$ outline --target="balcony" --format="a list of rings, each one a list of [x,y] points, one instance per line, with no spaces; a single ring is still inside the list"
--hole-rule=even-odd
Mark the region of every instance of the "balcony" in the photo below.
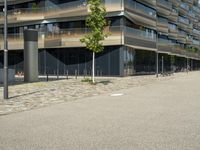
[[[192,0],[183,0],[183,2],[185,2],[190,6],[192,7],[193,6],[193,2],[195,1]]]
[[[30,9],[20,8],[22,9],[9,10],[8,13],[8,23],[12,23],[23,22],[32,21],[41,20],[45,19],[44,14],[44,9]],[[4,18],[4,14],[2,13],[4,12],[0,13],[0,24],[3,24]]]
[[[189,19],[179,16],[178,21],[179,21],[178,26],[184,29],[187,29],[188,28],[190,23],[189,20]]]
[[[173,51],[180,56],[189,58],[194,59],[200,59],[200,53],[199,52],[195,52],[189,51],[189,49],[177,44],[174,44],[174,46]]]
[[[172,47],[171,52],[172,50],[171,54],[183,57],[185,57],[193,59],[200,59],[200,54],[198,53],[189,51],[188,49],[178,44],[173,43],[173,45],[171,42]]]
[[[172,3],[168,1],[164,0],[157,0],[157,10],[160,15],[163,15],[167,17],[169,16],[172,8]]]
[[[186,43],[188,44],[192,44],[193,42],[193,38],[189,36],[188,38],[187,36]]]
[[[67,17],[84,16],[88,14],[88,7],[86,2],[80,0],[78,1],[74,1],[61,4],[53,6],[47,7],[45,9],[45,19],[49,19],[58,18]]]
[[[200,36],[200,31],[196,29],[193,29],[193,36],[197,38],[199,38]]]
[[[140,2],[147,4],[147,5],[152,7],[156,7],[156,0],[137,0]]]
[[[142,49],[154,51],[156,50],[156,35],[152,33],[147,32],[140,30],[127,27],[125,27],[124,30],[124,44],[128,46],[130,46],[136,49]]]
[[[39,49],[46,48],[68,47],[84,47],[84,45],[80,42],[80,38],[82,37],[89,32],[89,30],[85,28],[73,28],[71,29],[62,29],[57,33],[47,32],[45,33],[39,32],[39,40],[38,47]],[[111,34],[110,36],[103,41],[103,45],[121,45],[124,43],[122,34],[123,35],[122,31],[123,31],[121,27],[108,27],[107,29],[106,27],[106,32],[110,32]],[[17,33],[19,34],[8,34],[8,49],[11,50],[20,50],[24,49],[24,45],[23,36],[22,32],[21,34]],[[0,43],[1,51],[3,48],[3,35],[1,35],[0,38]]]
[[[8,34],[8,49],[10,50],[14,50],[12,49],[18,50],[22,49],[24,45],[23,38],[23,34]],[[4,41],[3,36],[2,34],[0,37],[0,40],[1,50],[3,50]]]
[[[151,34],[141,30],[135,29],[128,27],[108,27],[107,29],[106,27],[106,32],[108,32],[112,34],[102,42],[105,46],[110,45],[125,45],[133,47],[139,49],[144,49],[155,50],[155,40],[156,42],[155,35],[153,34]],[[46,48],[57,47],[84,47],[84,45],[80,42],[80,38],[84,36],[85,34],[89,32],[89,30],[87,29],[66,29],[60,31],[60,34],[56,35],[48,34],[48,35],[45,39],[45,46]]]
[[[23,33],[19,34],[21,33],[18,33],[14,34],[8,34],[8,49],[11,50],[20,50],[24,49],[24,44]],[[39,37],[38,43],[38,47],[40,48],[44,48],[44,41],[45,33],[39,33],[38,39]],[[0,50],[3,50],[3,43],[4,45],[3,39],[3,35],[0,35]]]
[[[180,31],[179,29],[178,34],[178,38],[176,39],[182,43],[186,43],[187,35],[184,31]]]
[[[107,27],[104,31],[111,33],[111,35],[103,41],[102,40],[104,46],[117,45],[125,45],[130,46],[137,49],[156,50],[156,38],[155,34],[136,29],[131,28],[127,27]],[[77,47],[84,47],[85,45],[80,42],[80,38],[82,38],[85,34],[89,33],[89,29],[83,28],[75,28],[71,29],[60,29],[59,33],[46,32],[46,33],[39,32],[39,43],[38,45],[39,49],[48,48]],[[9,34],[8,36],[9,50],[21,50],[24,48],[23,35],[24,34]],[[0,43],[1,51],[3,48],[3,36],[4,35],[0,36]]]
[[[187,31],[192,34],[193,30],[193,24],[191,22],[186,30]]]
[[[188,20],[189,18],[192,22],[194,20],[196,16],[195,15],[195,14],[191,9],[188,14]]]
[[[89,15],[87,14],[90,12],[89,8],[86,1],[85,3],[83,0],[78,0],[80,1],[68,2],[63,4],[57,5],[53,7],[46,8],[45,19],[59,18],[66,17],[83,16]],[[105,0],[105,2],[104,4],[108,13],[111,12],[120,12],[124,9],[123,6],[122,0],[109,1]]]
[[[7,0],[8,5],[21,4],[19,3],[30,2],[33,0]],[[3,2],[0,2],[0,6],[3,6]]]
[[[8,11],[8,17],[9,23],[16,23],[32,21],[49,19],[63,17],[69,17],[86,15],[88,13],[87,4],[82,1],[73,1],[75,2],[70,2],[54,6],[45,7],[45,8],[43,7],[35,9],[30,8],[24,9],[25,8],[20,8]],[[3,12],[0,16],[0,24],[4,23],[3,22]]]
[[[156,12],[155,10],[148,7],[146,7],[146,6],[131,0],[125,0],[125,10],[130,17],[131,18],[139,24],[146,25],[154,27],[156,27]]]
[[[164,18],[158,17],[157,26],[157,30],[160,32],[166,33],[167,35],[168,31],[168,20]]]
[[[193,26],[197,28],[198,28],[199,23],[198,19],[195,19],[193,22]]]
[[[181,2],[181,0],[168,0],[174,5],[172,6],[178,7],[179,7],[179,6]]]
[[[66,17],[85,16],[88,14],[89,10],[89,9],[86,2],[85,2],[81,0],[77,1],[69,2],[53,6],[51,6],[43,8],[31,9],[33,8],[20,8],[12,10],[8,10],[8,17],[9,23],[19,23],[23,22],[36,21],[48,19],[61,18]],[[118,0],[114,1],[111,1],[105,2],[105,5],[107,12],[113,12],[122,11],[123,9],[123,7],[122,0]],[[0,13],[0,24],[3,24],[3,13],[4,12]]]
[[[159,53],[165,53],[175,55],[177,56],[190,58],[194,59],[198,59],[200,58],[200,54],[198,53],[193,52],[189,52],[188,49],[187,49],[184,47],[180,45],[175,43],[171,43],[169,40],[165,39],[160,39],[159,37],[158,41],[158,45]]]
[[[178,35],[178,30],[176,25],[171,25],[170,23],[169,28],[169,37],[173,39],[177,39]]]
[[[178,11],[176,9],[172,8],[171,13],[168,18],[170,18],[168,19],[174,22],[177,22],[178,18]]]
[[[183,3],[183,1],[180,5],[179,10],[180,13],[184,15],[187,15],[189,11],[189,7],[187,3]]]
[[[158,38],[158,49],[159,53],[168,53],[166,54],[172,53],[172,46],[169,40],[165,39]]]
[[[193,6],[193,12],[194,10],[195,14],[199,14],[200,12],[200,8],[196,6]]]
[[[123,2],[124,4],[123,0],[105,0],[105,5],[107,13],[108,12],[119,12],[124,11],[124,6]]]
[[[46,48],[59,47],[82,47],[86,46],[84,44],[80,42],[80,38],[81,38],[85,35],[90,32],[89,29],[85,28],[75,28],[71,29],[61,29],[59,34],[54,34],[48,33],[46,37],[45,38],[45,46]],[[106,32],[110,32],[112,34],[102,42],[104,46],[111,45],[122,45],[123,43],[122,35],[122,31],[121,27],[108,27],[106,30]]]
[[[199,48],[200,44],[200,41],[195,39],[193,39],[192,42],[193,46],[197,48]]]

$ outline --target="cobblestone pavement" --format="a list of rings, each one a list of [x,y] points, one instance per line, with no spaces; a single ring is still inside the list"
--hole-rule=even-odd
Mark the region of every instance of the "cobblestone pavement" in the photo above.
[[[0,115],[4,115],[16,112],[24,111],[33,109],[43,107],[57,103],[59,103],[76,100],[81,98],[90,97],[96,95],[112,93],[122,89],[126,89],[135,86],[140,86],[153,83],[162,80],[171,80],[178,77],[187,75],[187,73],[179,73],[174,75],[165,77],[156,78],[155,75],[141,76],[123,77],[125,78],[115,77],[108,77],[96,78],[97,85],[92,85],[88,83],[82,81],[83,77],[79,77],[78,79],[73,78],[56,80],[47,82],[45,80],[35,83],[25,83],[18,81],[17,84],[9,86],[9,91],[10,99],[6,101],[2,97],[3,89],[1,85],[0,90]]]

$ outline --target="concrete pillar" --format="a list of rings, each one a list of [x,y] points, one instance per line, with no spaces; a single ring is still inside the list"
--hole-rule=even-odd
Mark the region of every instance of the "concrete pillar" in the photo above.
[[[38,31],[30,29],[28,29],[24,31],[24,81],[27,82],[37,82],[38,80]]]

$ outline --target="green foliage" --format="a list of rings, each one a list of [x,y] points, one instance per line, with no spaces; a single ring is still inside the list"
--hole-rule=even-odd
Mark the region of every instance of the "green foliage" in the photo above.
[[[86,19],[86,26],[92,31],[86,35],[82,38],[79,40],[86,45],[86,48],[93,52],[97,53],[102,52],[104,48],[103,45],[102,41],[108,36],[108,33],[104,33],[104,28],[106,27],[107,23],[105,18],[106,16],[106,10],[104,4],[103,6],[101,0],[88,0],[88,5],[91,12],[90,12],[88,17]]]
[[[32,4],[32,9],[34,10],[38,8],[37,4],[35,3]]]
[[[85,82],[92,83],[92,80],[90,78],[86,78],[82,80],[81,81],[81,82]]]
[[[195,52],[195,53],[199,51],[199,49],[195,47],[186,47],[186,50],[191,52]]]

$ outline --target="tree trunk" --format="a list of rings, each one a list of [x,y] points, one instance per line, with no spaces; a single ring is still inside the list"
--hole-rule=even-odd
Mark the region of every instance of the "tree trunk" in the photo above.
[[[95,52],[93,52],[93,56],[92,65],[92,82],[95,83]]]

